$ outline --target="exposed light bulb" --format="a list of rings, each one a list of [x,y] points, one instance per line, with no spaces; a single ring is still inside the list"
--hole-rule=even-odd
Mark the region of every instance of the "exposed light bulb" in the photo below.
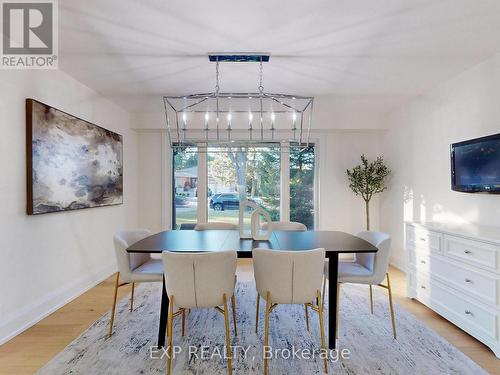
[[[248,116],[250,123],[253,119],[253,114],[250,112]]]
[[[185,124],[187,120],[187,114],[185,113],[183,113],[182,118],[184,122]]]
[[[208,111],[205,115],[205,121],[208,122],[209,120],[209,115]]]
[[[227,119],[230,123],[232,116],[230,112],[227,116]]]
[[[295,112],[293,112],[293,117],[292,115],[293,121],[296,121],[297,117],[297,113]]]
[[[273,111],[271,114],[271,119],[274,123],[275,118],[275,114]]]

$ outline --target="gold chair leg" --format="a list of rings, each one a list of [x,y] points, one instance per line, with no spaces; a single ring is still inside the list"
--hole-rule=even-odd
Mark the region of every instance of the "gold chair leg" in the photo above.
[[[185,335],[185,326],[186,316],[186,312],[184,308],[182,311],[182,337],[186,336]]]
[[[119,283],[119,278],[120,272],[117,272],[116,275],[115,287],[114,292],[113,302],[110,320],[110,325],[109,329],[108,338],[111,337],[112,334],[114,321],[115,315],[116,306],[117,294]]]
[[[236,305],[235,296],[233,293],[233,295],[231,298],[232,312],[233,318],[233,322],[235,337],[237,336],[237,332],[236,315]]]
[[[307,332],[308,331],[310,331],[309,324],[309,319],[308,308],[307,304],[304,304],[305,308],[306,325]]]
[[[336,339],[340,338],[339,337],[339,329],[340,323],[339,325],[340,317],[339,311],[340,309],[340,299],[341,287],[341,283],[337,282],[337,297],[336,316],[337,316],[336,323]]]
[[[327,279],[325,274],[323,277],[323,282],[322,295],[322,299],[321,304],[324,306],[325,293],[326,289]]]
[[[167,375],[171,375],[172,355],[172,341],[173,331],[172,327],[173,323],[173,312],[174,300],[174,296],[172,295],[169,300],[169,308],[167,326],[168,340],[167,355],[168,359],[167,368]]]
[[[228,360],[228,374],[230,375],[232,374],[231,347],[229,324],[228,307],[226,294],[224,292],[223,296],[224,312],[225,327],[226,335],[226,348]]]
[[[395,340],[396,338],[396,330],[395,317],[393,304],[392,297],[392,293],[390,281],[389,273],[386,274],[387,282],[387,286],[389,299],[389,303],[391,316],[392,327],[393,331],[393,336]]]
[[[369,287],[370,297],[370,302],[371,314],[374,314],[373,299],[373,293],[372,286],[370,283]]]
[[[132,284],[131,294],[130,305],[130,312],[132,312],[133,308],[134,296],[135,284],[133,281]]]
[[[257,335],[258,331],[259,315],[259,314],[260,296],[261,295],[257,294],[256,309],[256,323],[255,332]]]
[[[268,290],[266,293],[266,301],[265,322],[265,328],[264,345],[264,349],[266,349],[268,345],[269,325],[269,317],[271,305],[270,297],[270,293]],[[267,375],[267,358],[268,357],[264,356],[264,375]]]
[[[327,365],[326,352],[326,342],[324,329],[323,310],[323,306],[322,302],[318,305],[318,310],[320,327],[321,343],[324,356],[323,360],[324,362],[324,373],[328,373]],[[322,301],[322,297],[319,290],[317,292],[318,297],[318,301]]]

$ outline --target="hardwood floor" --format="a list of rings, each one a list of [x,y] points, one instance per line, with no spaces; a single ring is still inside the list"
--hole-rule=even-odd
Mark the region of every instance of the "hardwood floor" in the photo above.
[[[87,328],[91,324],[110,309],[114,282],[113,276],[106,280],[65,306],[41,321],[34,326],[0,347],[0,375],[17,375],[32,374],[47,362]],[[390,271],[394,295],[397,302],[459,349],[491,374],[500,375],[500,362],[488,348],[417,301],[410,300],[405,297],[406,289],[405,274],[393,267]],[[241,259],[238,264],[238,281],[253,281],[253,271],[251,259]],[[123,297],[130,292],[130,286],[120,287],[119,298]]]

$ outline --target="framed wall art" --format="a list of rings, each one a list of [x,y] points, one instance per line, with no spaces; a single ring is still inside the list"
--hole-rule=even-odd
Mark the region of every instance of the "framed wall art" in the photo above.
[[[31,215],[121,204],[123,203],[123,143],[121,135],[40,102],[33,99],[26,99],[27,164],[27,213]]]

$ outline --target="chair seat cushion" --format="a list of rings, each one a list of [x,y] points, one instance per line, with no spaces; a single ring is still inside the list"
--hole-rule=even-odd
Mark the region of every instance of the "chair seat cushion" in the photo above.
[[[329,277],[329,259],[327,259],[325,260],[324,269],[324,274],[328,279]],[[349,259],[345,261],[339,261],[339,268],[340,266],[340,264],[346,263],[351,264],[355,262]],[[340,270],[340,268],[338,269]]]
[[[373,275],[372,271],[358,263],[354,262],[339,262],[338,269],[338,281],[341,282],[364,283],[369,283]]]
[[[132,271],[133,281],[162,281],[163,275],[163,265],[161,259],[151,259],[145,263],[144,263]]]

